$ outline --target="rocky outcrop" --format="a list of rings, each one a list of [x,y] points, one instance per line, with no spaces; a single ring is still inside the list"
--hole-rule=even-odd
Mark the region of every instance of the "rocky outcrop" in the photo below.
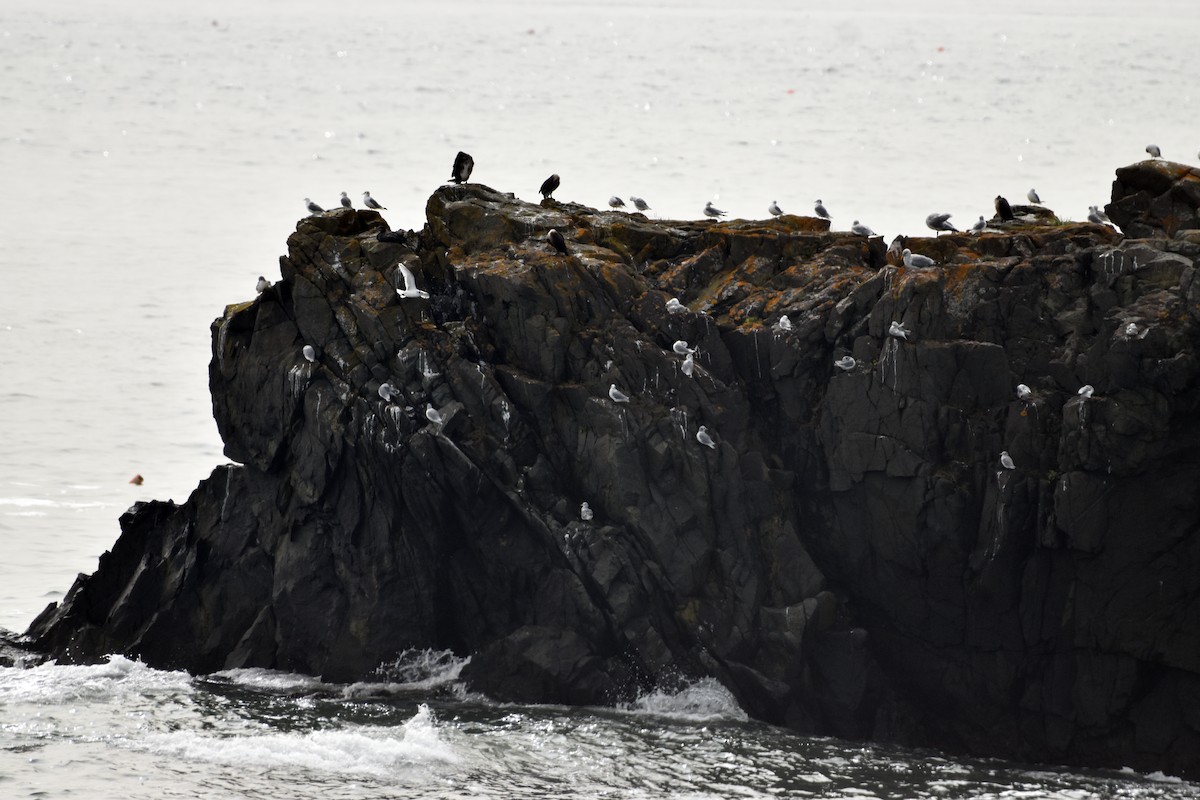
[[[388,232],[375,212],[340,210],[300,221],[281,263],[282,281],[214,322],[210,381],[215,415],[229,458],[183,505],[150,502],[129,510],[114,550],[29,628],[29,642],[62,658],[88,659],[113,650],[196,672],[255,665],[355,680],[412,646],[472,654],[465,681],[502,699],[599,704],[701,674],[718,677],[754,716],[810,732],[889,739],[1050,761],[1125,765],[1200,776],[1200,425],[1197,421],[1198,246],[1153,229],[1138,241],[1091,224],[1009,223],[990,233],[906,240],[939,264],[923,271],[889,265],[882,242],[829,231],[820,219],[676,223],[546,201],[536,206],[472,184],[442,187],[430,198],[423,232]],[[1110,215],[1134,227],[1119,211],[1169,165],[1148,162],[1122,171]],[[551,227],[565,234],[571,253],[562,257],[544,242]],[[412,295],[397,263],[409,269],[429,298]],[[1135,217],[1147,229],[1167,218],[1156,211]],[[677,340],[694,350],[689,376]]]

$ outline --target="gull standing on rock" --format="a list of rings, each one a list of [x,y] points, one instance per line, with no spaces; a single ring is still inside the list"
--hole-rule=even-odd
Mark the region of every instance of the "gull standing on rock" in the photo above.
[[[1161,150],[1157,145],[1153,144],[1146,145],[1145,151],[1153,158],[1161,158]]]
[[[444,423],[444,419],[440,413],[431,405],[427,405],[425,416],[427,420],[437,426],[440,431]]]
[[[685,376],[690,377],[692,376],[694,369],[694,357],[693,352],[689,352],[684,359],[681,365],[681,370]]]
[[[858,220],[854,220],[850,229],[853,234],[870,238],[877,235],[874,231],[867,226],[862,224]]]
[[[909,340],[910,331],[897,321],[892,321],[888,331],[889,336],[907,341]]]
[[[847,355],[833,362],[835,366],[844,371],[849,371],[855,368],[857,361],[851,356]]]
[[[1017,397],[1021,400],[1029,400],[1032,396],[1032,392],[1029,386],[1024,384],[1018,384],[1016,388]]]
[[[468,154],[462,151],[459,151],[452,166],[452,174],[450,178],[451,182],[458,184],[465,183],[469,178],[473,170],[474,164],[473,158]]]
[[[1015,469],[1015,464],[1007,451],[1002,451],[1000,455],[1000,464],[1006,469],[1011,470]]]
[[[1088,221],[1095,224],[1104,225],[1105,221],[1101,215],[1097,206],[1093,205],[1094,206],[1089,206]]]
[[[303,357],[310,363],[316,363],[316,353],[315,348],[311,345],[304,345],[302,350]]]
[[[388,210],[384,207],[371,197],[369,191],[363,191],[363,203],[368,209],[375,210]]]
[[[827,220],[831,220],[831,216],[824,206],[822,199],[817,199],[815,202],[814,211],[819,218]]]
[[[672,314],[686,313],[689,310],[675,297],[671,297],[666,303],[666,310]]]
[[[415,277],[411,270],[401,261],[398,265],[398,271],[404,283],[404,288],[396,290],[399,296],[406,299],[415,298],[428,299],[430,296],[428,292],[417,288]]]
[[[769,213],[774,217],[780,216],[784,213],[775,200],[772,200],[768,208]]]
[[[1136,337],[1139,333],[1139,327],[1133,322],[1129,322],[1125,329],[1125,335],[1129,337]]]
[[[629,403],[629,397],[619,390],[615,384],[610,384],[609,396],[612,401],[618,403]]]
[[[386,383],[381,383],[378,389],[378,395],[386,402],[391,402],[397,391],[390,383],[384,382]]]
[[[1032,204],[1042,205],[1042,201],[1034,188],[1031,188],[1027,193],[1027,200]]]
[[[611,196],[608,201],[608,205],[613,209],[617,209],[625,207],[625,203],[620,197],[616,196]]]
[[[982,233],[986,229],[987,225],[986,221],[983,215],[980,215],[978,221],[973,225],[971,229],[973,233]]]
[[[706,426],[701,425],[697,431],[696,438],[699,443],[705,446],[715,450],[717,447],[716,443],[708,432]]]
[[[942,232],[957,232],[957,230],[948,220],[952,215],[949,213],[932,213],[926,217],[925,224],[939,235]]]
[[[583,521],[592,521],[594,514],[587,501],[583,501],[580,506],[580,519]]]
[[[630,200],[638,211],[644,212],[650,209],[649,205],[643,198],[635,196],[630,196]]]
[[[694,352],[693,348],[689,348],[688,343],[683,340],[676,340],[673,345],[673,352],[681,356],[687,356]]]
[[[712,202],[708,201],[703,211],[705,215],[711,218],[717,218],[726,215],[726,212],[713,206]]]
[[[922,269],[934,266],[936,262],[932,259],[924,255],[912,253],[909,249],[905,248],[902,252],[903,260],[906,267]]]
[[[259,276],[256,285],[256,291],[260,294],[266,291],[272,285],[264,276]]]
[[[352,208],[352,202],[344,190],[340,195],[340,202],[343,208]]]
[[[311,200],[312,199],[306,197],[304,200],[308,211],[312,215],[322,213],[326,210]]]
[[[1085,399],[1089,399],[1093,397],[1095,391],[1093,386],[1089,384],[1086,384],[1078,390],[1077,395]]]
[[[560,184],[560,178],[558,174],[551,174],[541,185],[539,191],[544,199],[549,199]]]
[[[547,234],[547,241],[554,250],[560,254],[568,256],[569,252],[565,239],[560,232],[555,229],[550,229]]]
[[[774,325],[774,330],[777,332],[789,332],[793,330],[793,325],[788,316],[784,313]]]

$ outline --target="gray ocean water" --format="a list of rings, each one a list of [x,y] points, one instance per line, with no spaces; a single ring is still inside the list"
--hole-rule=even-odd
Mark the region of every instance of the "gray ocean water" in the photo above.
[[[709,199],[736,217],[764,217],[772,199],[789,212],[807,212],[820,196],[842,229],[858,218],[886,236],[922,232],[926,213],[947,210],[964,226],[989,210],[996,193],[1019,201],[1031,187],[1063,218],[1080,219],[1108,198],[1114,168],[1141,159],[1152,141],[1172,160],[1197,162],[1200,5],[1188,0],[981,3],[856,0],[833,4],[691,0],[343,4],[302,0],[146,3],[135,0],[5,0],[0,18],[0,373],[0,626],[20,630],[116,540],[118,515],[136,500],[185,498],[223,457],[207,391],[208,326],[226,304],[251,299],[257,275],[278,278],[277,260],[308,196],[325,207],[370,190],[393,228],[420,228],[426,198],[445,178],[459,148],[476,157],[474,179],[530,200],[550,172],[562,175],[561,199],[600,206],[611,194],[644,196],[661,217],[694,219]],[[623,711],[504,707],[461,694],[453,679],[461,663],[443,654],[413,654],[398,673],[369,686],[330,686],[308,678],[246,671],[205,678],[158,672],[120,658],[104,666],[0,670],[0,796],[219,797],[533,796],[1192,797],[1200,789],[1162,776],[1048,770],[804,739],[749,722],[721,687],[704,684],[653,696]]]

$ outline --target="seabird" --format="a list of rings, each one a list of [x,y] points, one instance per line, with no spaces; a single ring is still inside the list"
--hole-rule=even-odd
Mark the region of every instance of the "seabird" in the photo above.
[[[619,390],[614,383],[610,385],[609,396],[612,401],[618,403],[629,403],[629,397]]]
[[[340,201],[341,205],[345,208],[352,208],[352,203],[350,199],[345,191],[340,193]]]
[[[384,382],[386,383],[381,383],[378,389],[378,395],[386,402],[390,402],[397,391],[390,383]]]
[[[687,342],[683,340],[676,340],[673,345],[673,351],[678,355],[685,356],[690,354],[695,351],[689,347]]]
[[[1027,400],[1031,398],[1032,392],[1029,386],[1024,384],[1018,384],[1016,388],[1017,397],[1021,400]]]
[[[824,206],[821,199],[816,199],[814,210],[818,217],[827,220],[831,220],[831,216]]]
[[[444,419],[440,413],[431,405],[427,405],[425,416],[428,420],[440,429],[444,423]]]
[[[260,294],[266,291],[272,284],[263,276],[259,276],[256,285],[256,291]]]
[[[903,261],[906,267],[922,269],[934,266],[936,262],[932,259],[924,255],[912,253],[907,247],[902,252]]]
[[[971,229],[973,233],[982,233],[986,229],[987,225],[986,221],[983,215],[980,215],[978,221],[973,225]]]
[[[580,519],[583,521],[591,521],[594,515],[587,501],[583,501],[580,506]]]
[[[1094,394],[1094,388],[1091,384],[1086,384],[1078,390],[1077,394],[1085,399],[1090,399]]]
[[[462,151],[458,151],[452,167],[452,174],[450,180],[456,184],[461,184],[467,182],[473,170],[474,164],[473,158],[468,154]]]
[[[647,202],[642,198],[635,196],[630,196],[630,200],[634,205],[637,210],[643,212],[649,210],[650,208]]]
[[[550,198],[555,190],[560,186],[560,178],[558,174],[552,174],[542,183],[539,191],[545,200]]]
[[[1089,222],[1096,224],[1104,225],[1105,221],[1101,215],[1097,206],[1089,206],[1089,213],[1087,218]]]
[[[773,200],[770,204],[768,208],[769,213],[774,217],[780,216],[784,213],[775,200]]]
[[[1002,451],[1000,454],[1000,462],[1003,467],[1010,470],[1015,469],[1015,465],[1011,457],[1007,451]]]
[[[725,215],[727,213],[722,210],[718,209],[709,201],[708,201],[703,211],[705,215],[711,218],[717,218]]]
[[[608,201],[608,205],[613,209],[622,208],[625,206],[625,202],[619,197],[615,196],[611,196]]]
[[[957,230],[948,220],[952,215],[949,213],[932,213],[926,217],[925,224],[931,229],[938,233],[943,232],[957,232]]]
[[[316,360],[316,353],[315,348],[311,345],[305,345],[302,349],[302,354],[307,361],[314,364]]]
[[[908,341],[910,331],[903,326],[899,321],[892,321],[887,334],[890,336]]]
[[[856,360],[851,356],[847,355],[835,361],[833,365],[844,371],[851,371],[856,365]]]
[[[364,204],[368,209],[377,210],[388,210],[371,197],[369,191],[363,191],[363,200]]]
[[[706,426],[701,425],[697,431],[696,438],[699,443],[711,449],[716,449],[717,447],[716,443],[708,432]]]
[[[569,253],[565,239],[560,232],[555,229],[550,229],[547,233],[547,241],[557,253],[564,255],[570,254]]]
[[[788,332],[793,330],[793,325],[788,316],[784,313],[774,325],[774,330],[777,332]]]
[[[1137,336],[1139,332],[1139,327],[1133,322],[1129,322],[1125,329],[1126,336],[1132,337]]]
[[[685,376],[691,377],[694,370],[694,360],[693,353],[689,352],[684,359],[681,365],[681,370]]]
[[[878,235],[867,226],[862,224],[858,220],[854,220],[850,229],[853,234],[866,237],[872,237]]]
[[[428,292],[417,288],[414,274],[402,261],[398,265],[398,271],[404,284],[404,288],[396,290],[399,296],[406,299],[415,298],[428,299],[430,296]]]
[[[1161,158],[1161,150],[1157,145],[1153,144],[1146,145],[1145,151],[1149,154],[1154,158]]]
[[[306,197],[304,200],[308,211],[313,215],[322,213],[326,210],[315,203],[310,199]]]
[[[1039,205],[1043,204],[1039,196],[1034,188],[1031,188],[1027,193],[1027,198],[1030,203]]]
[[[1014,215],[1010,204],[1003,196],[997,195],[994,201],[994,204],[997,215],[1002,221],[1010,221],[1014,219]]]
[[[666,308],[668,312],[672,314],[685,313],[688,311],[687,307],[680,302],[677,297],[671,297],[666,303]]]

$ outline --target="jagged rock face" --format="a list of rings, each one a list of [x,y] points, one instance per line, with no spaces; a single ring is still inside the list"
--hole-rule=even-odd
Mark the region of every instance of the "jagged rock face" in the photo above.
[[[374,212],[341,210],[300,221],[277,285],[213,323],[213,409],[233,465],[219,468],[184,505],[145,503],[126,513],[114,551],[29,629],[35,646],[70,659],[124,651],[158,664],[202,671],[253,665],[357,679],[406,648],[435,647],[473,654],[464,678],[476,689],[513,700],[606,703],[682,677],[716,675],[755,716],[813,732],[892,738],[1044,760],[1120,764],[1200,775],[1200,535],[1196,261],[1200,248],[1185,241],[1125,240],[1105,226],[1010,224],[1004,232],[907,240],[940,265],[921,271],[888,266],[881,242],[827,231],[827,222],[789,216],[766,222],[677,223],[547,201],[535,206],[472,184],[443,187],[430,198],[424,232],[377,239],[383,223]],[[401,262],[430,298],[399,296]],[[565,234],[570,255],[559,255],[544,240],[551,227]],[[690,376],[675,341],[694,349]],[[910,331],[907,341],[888,334],[894,321]],[[856,365],[842,371],[832,361],[850,353]]]
[[[1112,190],[1112,202],[1105,207],[1109,217],[1130,238],[1187,238],[1200,242],[1200,170],[1186,165],[1158,159],[1154,159],[1118,169]]]

